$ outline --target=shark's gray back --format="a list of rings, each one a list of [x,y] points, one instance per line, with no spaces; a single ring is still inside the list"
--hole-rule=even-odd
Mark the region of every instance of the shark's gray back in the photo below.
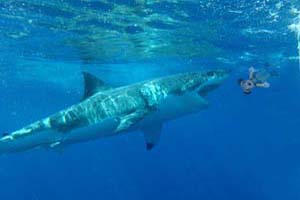
[[[62,111],[49,117],[49,125],[53,128],[63,132],[76,128],[93,124],[98,123],[106,119],[128,115],[137,111],[138,110],[150,110],[155,109],[155,106],[163,99],[170,95],[180,95],[185,92],[187,88],[191,89],[190,85],[194,83],[194,76],[198,75],[194,73],[187,73],[185,74],[175,75],[142,82],[127,86],[100,91],[85,100]],[[203,81],[205,81],[205,77],[203,77]]]

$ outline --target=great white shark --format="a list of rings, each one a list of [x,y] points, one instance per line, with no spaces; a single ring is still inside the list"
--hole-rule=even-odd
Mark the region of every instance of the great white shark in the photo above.
[[[208,102],[204,98],[207,93],[218,87],[229,74],[228,70],[219,69],[209,71],[191,72],[173,75],[150,80],[115,88],[111,87],[96,77],[86,72],[83,73],[85,86],[83,99],[80,102],[46,118],[35,122],[11,133],[5,134],[0,138],[0,154],[24,151],[41,148],[60,149],[66,145],[89,140],[127,133],[135,130],[139,130],[143,132],[147,149],[150,150],[158,143],[164,122],[189,114],[198,112],[208,106]]]

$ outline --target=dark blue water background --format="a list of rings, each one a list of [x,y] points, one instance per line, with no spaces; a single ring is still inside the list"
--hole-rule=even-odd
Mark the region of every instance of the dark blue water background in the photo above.
[[[165,123],[160,143],[152,152],[146,152],[142,134],[138,132],[66,147],[63,153],[42,150],[0,157],[0,198],[7,200],[99,199],[120,200],[161,199],[250,200],[295,200],[300,199],[300,131],[300,74],[297,61],[297,43],[295,34],[288,29],[289,24],[296,23],[296,15],[291,11],[299,5],[298,1],[165,1],[159,3],[155,1],[33,1],[0,1],[0,35],[1,39],[0,56],[0,132],[9,132],[78,102],[81,97],[82,87],[81,71],[88,71],[97,75],[110,84],[118,86],[154,77],[186,71],[216,68],[229,68],[233,70],[231,76],[222,86],[207,97],[211,103],[211,107],[197,114]],[[258,89],[248,96],[243,95],[235,80],[241,77],[247,77],[248,66],[263,67],[267,62],[280,76],[270,78],[271,87],[267,89]]]

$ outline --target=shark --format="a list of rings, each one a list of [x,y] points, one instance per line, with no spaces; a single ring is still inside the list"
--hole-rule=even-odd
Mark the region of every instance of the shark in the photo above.
[[[0,154],[7,154],[44,148],[49,149],[61,149],[67,145],[102,138],[123,134],[138,130],[143,133],[147,151],[153,149],[159,142],[164,122],[171,120],[190,114],[196,113],[203,109],[208,108],[209,102],[204,98],[209,92],[219,87],[229,74],[229,70],[221,69],[209,70],[176,74],[144,81],[128,85],[117,87],[113,87],[88,72],[83,72],[84,92],[83,96],[80,102],[47,117],[30,124],[20,129],[10,133],[3,134],[0,138]]]

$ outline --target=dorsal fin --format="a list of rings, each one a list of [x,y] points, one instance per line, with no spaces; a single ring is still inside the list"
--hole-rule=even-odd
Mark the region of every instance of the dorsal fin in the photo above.
[[[107,86],[104,81],[103,81],[99,79],[93,75],[87,72],[83,72],[84,82],[84,94],[82,100],[83,100],[93,95],[98,92],[106,90],[111,89],[111,87]]]

